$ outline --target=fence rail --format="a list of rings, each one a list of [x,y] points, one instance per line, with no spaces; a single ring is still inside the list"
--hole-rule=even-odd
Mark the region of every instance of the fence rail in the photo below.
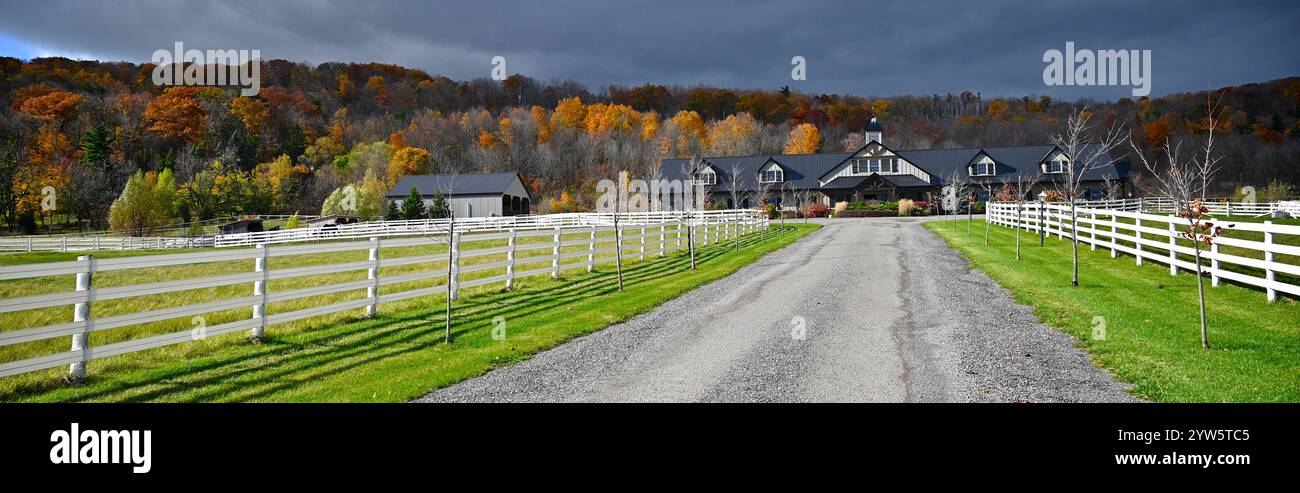
[[[335,241],[343,239],[365,239],[371,237],[415,236],[440,233],[449,227],[450,219],[423,219],[425,220],[375,221],[320,227],[305,227],[283,230],[192,237],[166,236],[137,237],[98,235],[58,235],[11,237],[0,237],[0,251],[32,252],[37,251],[73,251],[189,249],[290,243],[310,241]],[[456,218],[456,229],[466,231],[501,231],[513,229],[544,229],[548,228],[599,225],[613,225],[612,214],[596,213],[567,213],[549,215],[466,218]],[[684,217],[694,222],[725,220],[730,217],[748,211],[698,211],[687,213],[671,212],[621,213],[620,220],[631,224],[655,224],[676,221]]]
[[[1194,256],[1194,249],[1186,239],[1180,244],[1179,232],[1187,230],[1187,220],[1178,216],[1093,207],[1076,207],[1077,226],[1072,222],[1069,205],[1028,202],[1024,204],[993,202],[988,205],[986,221],[999,225],[1066,239],[1078,236],[1078,241],[1092,249],[1109,249],[1111,257],[1115,258],[1121,253],[1132,255],[1139,266],[1146,260],[1170,266],[1170,275],[1176,275],[1180,269],[1194,273],[1208,273],[1213,287],[1223,279],[1263,288],[1269,301],[1276,301],[1278,292],[1300,295],[1300,285],[1285,283],[1275,279],[1278,272],[1300,277],[1300,265],[1276,261],[1275,255],[1300,256],[1300,247],[1277,241],[1279,235],[1300,236],[1300,226],[1275,224],[1270,221],[1260,223],[1223,221],[1214,221],[1218,224],[1230,223],[1234,226],[1224,231],[1245,231],[1262,233],[1263,241],[1224,237],[1216,238],[1208,249],[1201,251],[1203,266],[1179,256]],[[1254,252],[1260,259],[1220,252],[1221,245],[1240,249],[1236,253]],[[1262,272],[1263,277],[1252,275],[1244,269],[1229,270],[1228,266],[1239,266]]]
[[[1203,204],[1215,214],[1258,216],[1269,215],[1278,211],[1284,212],[1292,216],[1300,216],[1300,201],[1252,202],[1237,202],[1227,199],[1208,199]],[[1138,198],[1076,202],[1076,206],[1098,209],[1106,209],[1130,212],[1173,212],[1175,208],[1175,201],[1167,197],[1141,197]]]
[[[278,237],[258,236],[257,246],[196,252],[99,259],[87,254],[71,261],[0,267],[0,281],[56,276],[76,275],[70,291],[13,298],[0,298],[0,314],[73,305],[73,321],[43,326],[0,331],[0,347],[70,336],[70,351],[0,363],[0,377],[67,365],[72,378],[83,377],[87,361],[198,339],[194,331],[172,332],[91,347],[87,340],[93,332],[252,307],[252,317],[203,328],[203,338],[249,330],[253,336],[262,336],[267,326],[364,307],[368,316],[376,315],[379,304],[445,293],[455,299],[460,289],[498,283],[511,290],[518,279],[534,276],[558,278],[563,270],[584,269],[589,272],[600,262],[665,255],[686,249],[714,244],[768,228],[766,215],[750,210],[684,213],[651,213],[613,214],[571,214],[506,221],[457,220],[454,235],[439,223],[413,224],[409,222],[353,231],[330,238],[343,241],[270,245]],[[110,287],[95,287],[92,281],[96,273],[195,264],[254,260],[249,272]],[[170,296],[189,290],[232,285],[249,285],[251,295],[98,318],[91,317],[91,305],[100,301],[137,297]],[[283,268],[268,268],[268,260],[299,255],[360,251],[368,251],[367,260]],[[269,315],[268,303],[364,290],[365,297]],[[268,281],[290,278],[318,279],[320,275],[366,271],[365,280],[315,284],[291,290],[269,291]],[[447,253],[385,257],[382,249],[422,246],[448,244]],[[442,268],[381,277],[381,268],[443,262]],[[380,287],[426,280],[442,280],[438,285],[380,293]],[[372,235],[359,242],[353,237],[362,230]],[[465,279],[471,273],[496,274]],[[483,261],[466,264],[466,258]],[[461,249],[467,243],[478,248]]]

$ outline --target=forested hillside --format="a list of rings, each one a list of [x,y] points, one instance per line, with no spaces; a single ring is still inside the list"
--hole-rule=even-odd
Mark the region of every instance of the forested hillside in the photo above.
[[[581,209],[591,204],[595,182],[622,169],[649,175],[662,157],[836,151],[861,145],[861,127],[876,115],[886,127],[885,144],[901,149],[1045,143],[1074,104],[1087,104],[1106,121],[1126,124],[1150,152],[1170,139],[1197,138],[1205,132],[1206,94],[1180,94],[1154,99],[1065,102],[1029,95],[1018,99],[984,98],[977,93],[880,97],[805,94],[787,89],[757,90],[652,85],[590,89],[572,81],[544,83],[518,74],[504,81],[485,79],[459,81],[393,65],[329,63],[315,66],[278,60],[262,62],[260,95],[240,98],[236,88],[153,86],[153,66],[50,58],[27,61],[0,57],[0,217],[10,230],[108,227],[137,230],[185,221],[248,213],[315,213],[333,192],[351,184],[360,192],[357,214],[380,215],[379,196],[401,176],[418,173],[515,170],[523,174],[541,197],[535,212]],[[1243,184],[1262,188],[1271,180],[1300,183],[1300,77],[1220,89],[1223,116],[1216,143],[1224,158],[1217,191],[1224,194]],[[41,190],[48,185],[58,191],[57,210],[43,210]]]

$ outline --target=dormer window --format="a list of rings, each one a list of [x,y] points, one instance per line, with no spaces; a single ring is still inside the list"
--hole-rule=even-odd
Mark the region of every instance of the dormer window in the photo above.
[[[1066,169],[1066,162],[1063,158],[1059,158],[1047,162],[1045,168],[1047,173],[1064,173]]]
[[[717,184],[717,174],[711,169],[704,169],[697,174],[696,179],[705,185],[710,186]]]
[[[973,164],[969,173],[973,176],[992,176],[996,175],[996,163],[989,161],[985,162],[978,162]]]
[[[766,170],[762,173],[761,180],[764,183],[779,183],[784,181],[783,170],[775,166]]]

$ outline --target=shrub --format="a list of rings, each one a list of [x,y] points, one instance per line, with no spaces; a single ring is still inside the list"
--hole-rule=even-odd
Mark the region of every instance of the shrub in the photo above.
[[[769,204],[765,204],[764,210],[769,220],[770,219],[776,219],[779,217],[776,205],[771,203],[767,203]]]
[[[886,210],[869,209],[865,210],[848,210],[837,212],[835,218],[866,217],[893,217],[897,215],[897,212],[892,210]]]
[[[829,207],[822,204],[811,204],[806,206],[804,213],[806,217],[813,218],[827,217],[829,214]]]
[[[848,209],[848,202],[837,202],[834,207],[834,212],[833,217],[839,217],[841,213]]]
[[[1049,203],[1056,202],[1063,202],[1065,199],[1064,195],[1061,192],[1054,189],[1049,189],[1045,191],[1044,200]]]
[[[914,201],[905,198],[898,201],[898,207],[897,211],[899,216],[907,216],[911,215],[912,210],[914,207]]]
[[[1288,199],[1296,196],[1296,190],[1293,185],[1274,179],[1265,187],[1257,192],[1256,196],[1257,202],[1273,202]]]

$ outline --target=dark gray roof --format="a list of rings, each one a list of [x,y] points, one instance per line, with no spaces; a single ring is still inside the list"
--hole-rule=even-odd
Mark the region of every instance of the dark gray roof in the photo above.
[[[951,177],[954,170],[958,170],[962,175],[975,181],[999,181],[1009,175],[1019,174],[1028,177],[1040,172],[1039,163],[1056,147],[1052,145],[918,150],[906,150],[896,151],[900,156],[929,173],[936,179],[933,184],[942,185]],[[990,156],[997,164],[997,176],[987,177],[969,177],[966,166],[982,151]],[[1083,176],[1083,181],[1124,178],[1128,176],[1130,167],[1126,161],[1091,170]],[[1086,157],[1099,151],[1099,144],[1087,144],[1080,150],[1080,155]],[[1052,181],[1055,177],[1049,174],[1043,177],[1044,181]]]
[[[898,187],[928,187],[933,185],[913,175],[878,175],[882,179]]]
[[[874,116],[868,122],[865,127],[864,132],[883,132],[883,127]]]
[[[1040,172],[1039,164],[1056,146],[1050,145],[914,150],[893,150],[896,154],[933,176],[931,184],[910,175],[881,175],[895,185],[904,187],[942,186],[955,170],[972,181],[999,181],[1019,173],[1028,177]],[[708,187],[711,192],[730,192],[732,167],[737,165],[741,173],[738,189],[754,190],[758,183],[758,171],[770,160],[784,167],[787,186],[799,189],[842,189],[855,187],[866,177],[840,177],[820,187],[818,179],[852,157],[855,153],[830,153],[790,155],[761,155],[703,158],[704,162],[712,166],[718,173],[718,185]],[[1085,181],[1126,178],[1132,168],[1128,162],[1124,161],[1089,171],[1083,178]],[[969,177],[967,166],[982,150],[997,162],[997,177]],[[689,164],[689,159],[665,159],[661,165],[664,179],[686,179],[681,169]],[[1085,156],[1098,150],[1098,144],[1087,144],[1080,153]],[[1043,177],[1043,181],[1050,182],[1056,177],[1050,174]]]
[[[519,180],[527,191],[527,186],[519,177],[517,173],[505,172],[498,173],[482,173],[422,175],[412,175],[401,178],[393,188],[385,196],[389,198],[398,198],[407,196],[413,187],[422,195],[431,196],[441,191],[448,196],[477,195],[488,195],[504,193],[514,180]]]
[[[832,180],[821,187],[824,190],[843,190],[856,188],[869,177],[867,176],[847,176],[843,177],[839,177]]]
[[[705,162],[712,165],[718,174],[718,182],[716,186],[710,186],[709,190],[715,192],[730,192],[732,168],[737,165],[741,173],[738,182],[741,190],[753,190],[758,183],[758,171],[771,159],[780,165],[784,170],[786,186],[801,189],[815,189],[819,187],[818,177],[852,156],[852,153],[821,153],[815,154],[781,155],[762,155],[704,158]],[[663,177],[670,180],[683,180],[688,178],[682,171],[684,167],[689,166],[689,159],[664,159],[661,165]]]

